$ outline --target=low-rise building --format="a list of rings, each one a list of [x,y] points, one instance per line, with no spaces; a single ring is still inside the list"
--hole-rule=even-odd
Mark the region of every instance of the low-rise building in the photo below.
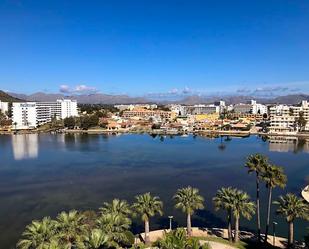
[[[159,117],[163,119],[167,119],[170,120],[175,118],[176,117],[176,113],[171,111],[154,110],[150,110],[142,108],[134,108],[133,110],[129,111],[130,110],[123,112],[123,117],[126,118],[137,118],[148,119],[152,117]]]
[[[0,111],[5,114],[6,113],[8,112],[9,108],[9,103],[7,102],[2,102],[0,99]]]

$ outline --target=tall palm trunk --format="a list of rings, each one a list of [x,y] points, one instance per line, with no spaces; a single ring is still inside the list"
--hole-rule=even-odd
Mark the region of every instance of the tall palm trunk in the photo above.
[[[228,238],[231,243],[232,241],[232,210],[228,210],[228,218],[227,216],[228,220]]]
[[[239,240],[239,217],[235,217],[235,230],[234,241],[236,244]]]
[[[265,236],[265,240],[264,241],[266,245],[267,242],[269,229],[270,223],[270,216],[271,208],[272,192],[272,187],[269,187],[268,200],[267,214],[266,227]]]
[[[149,233],[149,220],[145,220],[145,244],[147,244],[147,246],[150,242]]]
[[[257,226],[258,242],[262,241],[261,240],[261,231],[260,214],[260,201],[259,194],[260,196],[259,183],[259,174],[260,173],[256,172],[256,199],[257,215]]]
[[[290,223],[289,221],[289,226],[288,241],[288,248],[293,248],[294,240],[294,225],[292,220]]]
[[[187,217],[187,235],[190,237],[192,235],[191,222],[191,216],[188,212]]]

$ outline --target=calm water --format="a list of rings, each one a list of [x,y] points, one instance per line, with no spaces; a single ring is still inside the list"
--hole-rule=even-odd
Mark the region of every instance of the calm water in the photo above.
[[[29,135],[0,136],[0,249],[13,248],[25,226],[33,219],[39,219],[45,216],[54,216],[62,210],[78,209],[80,210],[97,209],[102,203],[116,197],[132,200],[135,195],[148,191],[160,196],[165,203],[164,217],[152,219],[151,228],[168,226],[167,215],[175,215],[175,221],[174,226],[185,224],[185,218],[180,212],[173,209],[172,196],[178,188],[191,185],[199,188],[206,199],[207,210],[199,213],[194,217],[193,225],[208,226],[225,226],[225,220],[222,213],[214,213],[211,199],[220,186],[234,186],[247,190],[253,197],[255,192],[254,177],[248,175],[244,167],[245,158],[250,154],[259,152],[268,155],[273,162],[284,167],[288,177],[288,184],[285,190],[275,190],[275,197],[280,194],[288,192],[300,193],[301,188],[305,186],[309,172],[309,144],[305,141],[284,141],[280,143],[273,141],[264,141],[259,137],[223,139],[212,139],[197,137],[154,138],[148,135],[126,135],[116,136],[94,135],[42,135],[33,134]],[[305,229],[309,224],[304,222],[296,222],[295,233],[297,238],[301,238],[305,234]],[[279,223],[278,232],[282,235],[286,235],[287,224],[277,216],[273,218]],[[254,228],[254,222],[241,221],[243,228],[248,229]],[[134,230],[138,231],[141,227],[138,221],[134,223]],[[263,187],[263,195],[267,194]],[[266,204],[261,207],[266,209]]]

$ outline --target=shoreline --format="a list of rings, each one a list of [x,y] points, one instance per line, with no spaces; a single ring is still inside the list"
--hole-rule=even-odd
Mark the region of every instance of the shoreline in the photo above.
[[[0,131],[0,135],[28,134],[53,133],[65,133],[69,134],[72,133],[76,134],[80,133],[95,134],[140,134],[159,135],[163,135],[170,136],[168,135],[179,136],[188,135],[207,136],[212,137],[221,136],[244,137],[257,136],[276,137],[288,137],[305,138],[309,138],[309,133],[294,133],[290,134],[286,133],[267,133],[261,132],[239,131],[229,131],[213,130],[209,130],[189,132],[168,131],[156,130],[148,130],[150,129],[131,131],[133,130],[116,130],[94,129],[83,130],[77,129],[65,129],[60,131],[50,130],[43,131],[37,130],[23,130],[16,133],[12,131]]]

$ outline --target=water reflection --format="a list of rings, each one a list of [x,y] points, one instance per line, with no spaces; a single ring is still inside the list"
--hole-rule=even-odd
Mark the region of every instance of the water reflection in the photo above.
[[[12,140],[13,154],[15,160],[29,159],[33,159],[38,157],[38,134],[17,134],[12,136]]]
[[[276,152],[295,152],[293,153],[304,152],[309,153],[309,139],[293,137],[271,137],[269,140],[269,151]]]

